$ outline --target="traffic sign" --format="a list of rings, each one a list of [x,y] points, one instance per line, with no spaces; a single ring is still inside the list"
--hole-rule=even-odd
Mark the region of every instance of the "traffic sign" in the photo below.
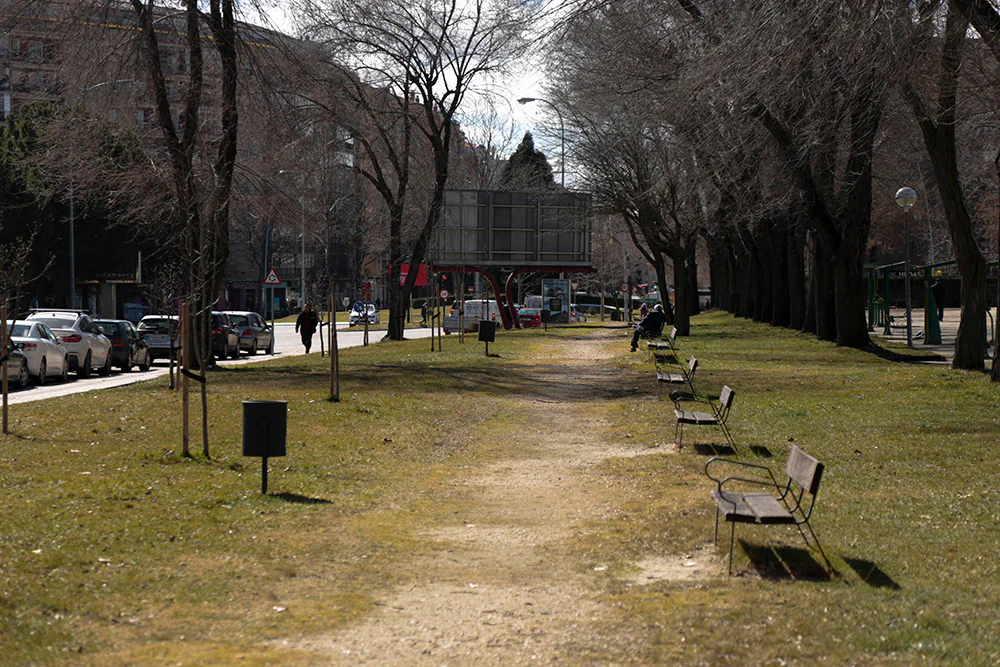
[[[630,287],[628,283],[622,283],[620,289],[622,293],[627,293],[630,291]]]
[[[475,289],[473,285],[469,285],[467,288],[467,292],[470,294],[474,293]]]
[[[276,272],[275,268],[271,267],[264,281],[264,285],[280,285],[281,281]]]
[[[440,296],[442,299],[446,299],[450,296],[450,292],[447,290],[441,290],[440,292]]]

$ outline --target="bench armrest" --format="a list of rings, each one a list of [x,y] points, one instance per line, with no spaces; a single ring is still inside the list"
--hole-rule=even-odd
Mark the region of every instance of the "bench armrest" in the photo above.
[[[777,482],[770,468],[766,466],[737,460],[720,457],[714,457],[705,464],[705,475],[718,484],[720,491],[722,488],[722,484],[731,479],[743,479],[736,477],[727,477],[723,478],[715,477],[710,473],[710,467],[714,464],[727,464],[741,468],[749,468],[765,471],[770,481],[752,480],[742,480],[754,483],[768,485],[777,488],[781,488]]]

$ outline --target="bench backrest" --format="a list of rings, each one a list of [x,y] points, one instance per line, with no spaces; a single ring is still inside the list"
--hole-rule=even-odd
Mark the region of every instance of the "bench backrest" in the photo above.
[[[797,447],[793,446],[787,462],[785,471],[789,478],[797,483],[806,491],[812,495],[817,494],[824,468],[823,464]]]
[[[676,327],[672,327],[671,332],[670,330],[669,341],[672,347],[673,346],[676,340],[677,334],[677,329]]]
[[[689,378],[694,375],[698,365],[698,362],[696,358],[692,356],[689,360],[688,369],[688,376]]]
[[[730,409],[735,393],[727,384],[721,390],[719,398],[721,408],[726,411]]]

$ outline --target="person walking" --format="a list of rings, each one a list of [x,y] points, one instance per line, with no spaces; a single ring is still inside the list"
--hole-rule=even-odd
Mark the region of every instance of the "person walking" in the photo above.
[[[930,290],[935,302],[937,309],[938,320],[943,322],[944,316],[944,301],[946,294],[946,289],[942,280],[938,277],[931,286]]]
[[[426,299],[421,305],[421,325],[426,327],[427,323],[428,313],[428,307]]]
[[[318,326],[319,322],[318,316],[312,311],[311,304],[307,303],[302,311],[296,319],[295,328],[296,333],[300,333],[302,342],[305,348],[307,355],[311,350],[312,338]]]
[[[635,352],[637,348],[639,337],[645,335],[656,335],[660,334],[666,321],[666,317],[663,311],[662,305],[658,303],[654,307],[635,327],[631,342],[631,352]]]

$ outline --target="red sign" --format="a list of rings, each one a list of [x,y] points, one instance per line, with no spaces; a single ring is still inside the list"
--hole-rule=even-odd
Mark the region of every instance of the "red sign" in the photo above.
[[[471,285],[467,287],[467,292],[470,294],[474,293],[474,286]]]
[[[426,264],[419,264],[415,286],[424,287],[428,285],[428,273]],[[409,272],[410,264],[400,264],[400,274],[399,278],[401,287],[405,282]]]

